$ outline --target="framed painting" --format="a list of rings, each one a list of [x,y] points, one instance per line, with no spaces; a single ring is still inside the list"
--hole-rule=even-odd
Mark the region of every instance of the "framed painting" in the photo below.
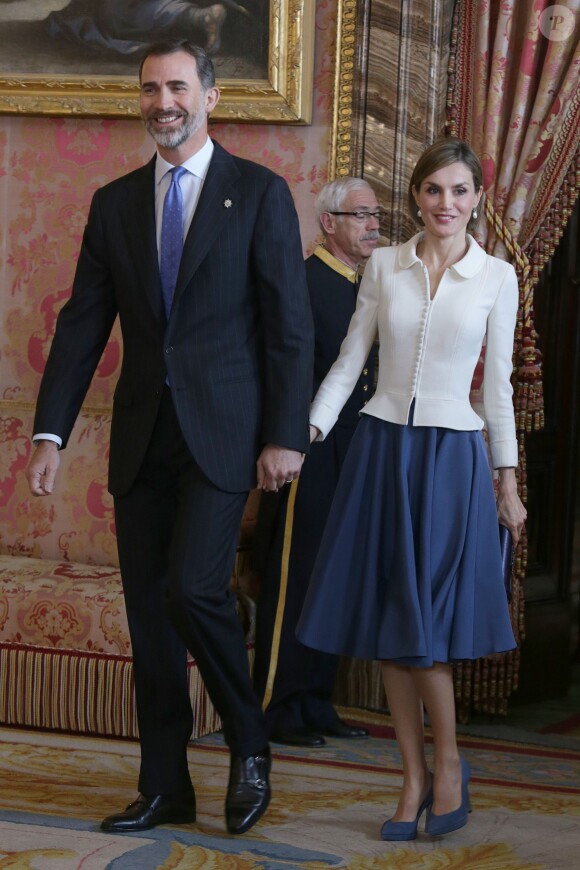
[[[222,96],[214,117],[218,121],[306,124],[311,121],[315,0],[123,0],[0,0],[0,113],[38,115],[125,118],[139,115],[137,69],[145,45],[172,36],[183,36],[204,47],[213,60]]]

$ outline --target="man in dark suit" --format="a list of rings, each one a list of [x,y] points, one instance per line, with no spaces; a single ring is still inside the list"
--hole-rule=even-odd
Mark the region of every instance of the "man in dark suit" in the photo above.
[[[249,674],[243,633],[229,584],[244,504],[251,487],[274,492],[298,476],[308,444],[307,420],[312,378],[312,326],[296,212],[286,183],[266,168],[234,157],[207,137],[208,117],[219,98],[211,62],[200,48],[183,41],[152,45],[140,69],[141,115],[158,148],[151,163],[99,189],[92,200],[71,297],[61,311],[39,394],[34,427],[36,446],[27,474],[34,495],[52,493],[59,459],[58,446],[65,446],[116,317],[120,318],[124,349],[120,379],[115,392],[110,447],[109,488],[114,497],[118,547],[132,647],[141,750],[140,795],[125,811],[105,818],[101,828],[117,833],[144,830],[163,822],[194,822],[196,809],[186,752],[193,725],[186,671],[186,650],[195,658],[211,698],[220,715],[231,758],[225,813],[230,833],[246,832],[262,815],[270,801],[268,737]]]
[[[278,493],[262,493],[254,545],[254,566],[260,575],[260,594],[257,611],[254,681],[264,706],[266,722],[272,741],[305,747],[323,746],[326,737],[357,738],[367,736],[367,730],[340,720],[331,702],[339,658],[304,646],[295,635],[323,531],[346,453],[359,418],[359,411],[372,394],[374,383],[374,353],[371,354],[355,388],[327,439],[313,444],[298,481]],[[355,309],[361,267],[377,245],[380,210],[374,191],[366,181],[358,178],[340,178],[324,186],[314,204],[324,238],[306,262],[307,279],[314,319],[315,343],[313,395],[336,359]]]

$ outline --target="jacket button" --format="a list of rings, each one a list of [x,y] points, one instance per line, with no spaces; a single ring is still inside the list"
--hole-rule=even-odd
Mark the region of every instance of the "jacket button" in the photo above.
[[[165,350],[166,355],[168,355],[172,354],[174,350],[173,346],[168,346]]]
[[[365,384],[362,389],[366,392],[367,390],[368,392],[368,386],[369,385]]]
[[[369,372],[368,373],[368,368],[365,367],[362,372],[363,375],[366,376],[367,376]]]

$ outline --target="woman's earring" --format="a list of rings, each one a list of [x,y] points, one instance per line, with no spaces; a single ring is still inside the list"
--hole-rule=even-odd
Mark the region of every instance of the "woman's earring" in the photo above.
[[[478,216],[477,213],[478,212],[474,209],[472,213],[472,216],[473,220],[476,220]]]
[[[420,218],[422,217],[422,212],[420,208],[418,208],[417,211],[417,217]]]

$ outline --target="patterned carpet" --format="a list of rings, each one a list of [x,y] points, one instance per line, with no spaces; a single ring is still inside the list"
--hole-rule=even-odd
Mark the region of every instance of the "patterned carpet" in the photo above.
[[[575,713],[558,721],[545,726],[541,729],[541,733],[548,734],[561,734],[576,739],[580,739],[580,713]]]
[[[122,807],[133,798],[138,766],[137,743],[0,728],[0,868],[14,870],[250,870],[343,868],[374,870],[385,868],[435,870],[563,870],[578,867],[580,807],[580,751],[462,736],[462,750],[474,771],[471,792],[474,811],[466,828],[445,838],[431,838],[421,832],[416,842],[408,844],[384,844],[379,837],[380,826],[393,810],[400,781],[400,760],[386,716],[364,714],[376,736],[360,741],[329,740],[326,747],[307,752],[276,746],[272,779],[275,799],[265,817],[249,834],[235,838],[224,833],[223,802],[228,770],[228,755],[219,734],[204,738],[190,745],[190,765],[198,798],[198,821],[195,825],[163,827],[129,837],[100,833],[97,822],[105,815]]]
[[[580,662],[575,662],[571,670],[571,678],[566,695],[555,699],[545,699],[539,702],[510,706],[507,717],[491,717],[480,714],[473,714],[467,726],[458,726],[460,732],[473,736],[499,738],[509,741],[531,743],[580,751]]]

